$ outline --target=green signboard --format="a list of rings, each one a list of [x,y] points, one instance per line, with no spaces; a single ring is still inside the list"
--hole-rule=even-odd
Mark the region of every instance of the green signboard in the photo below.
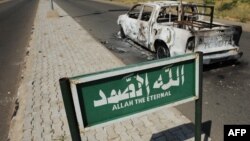
[[[167,106],[171,106],[180,104],[198,99],[199,97],[200,63],[200,57],[198,53],[191,54],[167,59],[158,60],[124,67],[107,71],[84,75],[71,78],[68,79],[68,87],[73,101],[71,105],[75,111],[77,123],[79,124],[80,128],[85,128],[117,120],[125,119],[123,118],[147,113]],[[67,106],[64,99],[65,107]],[[62,87],[62,92],[64,91]]]

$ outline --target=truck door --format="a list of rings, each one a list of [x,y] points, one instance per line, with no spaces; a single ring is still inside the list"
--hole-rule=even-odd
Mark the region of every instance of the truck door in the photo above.
[[[141,16],[139,20],[139,29],[137,39],[139,43],[146,47],[148,47],[150,40],[151,25],[151,20],[153,11],[153,7],[145,5],[143,8],[143,10]]]
[[[131,39],[136,40],[137,40],[138,31],[139,31],[138,29],[139,25],[139,21],[138,23],[140,16],[141,18],[141,13],[143,6],[139,4],[140,5],[135,5],[128,13],[128,17],[129,17],[126,22],[126,26],[125,24],[126,28],[124,29],[127,29],[126,33]]]

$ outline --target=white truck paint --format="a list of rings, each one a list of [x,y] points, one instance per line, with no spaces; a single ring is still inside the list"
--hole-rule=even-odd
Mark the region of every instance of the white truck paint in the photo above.
[[[229,26],[213,22],[213,6],[207,6],[190,3],[174,1],[158,1],[156,2],[140,3],[132,7],[128,13],[119,16],[117,22],[121,29],[120,34],[129,38],[152,51],[155,52],[158,58],[169,57],[187,53],[200,51],[204,53],[204,64],[210,64],[215,62],[241,58],[243,52],[239,52],[239,40],[241,35],[242,29],[240,26]],[[208,8],[210,13],[199,13],[198,7],[204,8]],[[210,22],[203,20],[202,16],[210,16]]]

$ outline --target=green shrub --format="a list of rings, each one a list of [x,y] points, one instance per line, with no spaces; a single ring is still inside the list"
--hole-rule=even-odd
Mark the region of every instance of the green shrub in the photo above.
[[[219,11],[230,10],[235,7],[238,1],[237,0],[233,0],[233,1],[222,4],[218,9]]]
[[[205,0],[206,4],[215,4],[215,0],[206,0],[206,2]]]

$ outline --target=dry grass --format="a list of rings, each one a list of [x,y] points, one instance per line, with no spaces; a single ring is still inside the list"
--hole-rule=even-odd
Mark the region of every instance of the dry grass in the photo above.
[[[214,0],[215,4],[215,17],[218,18],[231,20],[243,22],[250,21],[250,0]],[[196,2],[200,2],[200,3],[204,0],[187,0],[185,1]]]
[[[241,22],[243,22],[250,21],[250,2],[248,3],[237,2],[236,4],[232,4],[232,0],[228,0],[228,2],[223,4],[217,4],[216,7],[217,7],[216,9],[216,13],[217,17],[227,19],[231,19],[229,18],[235,19]],[[229,8],[228,9],[226,5],[228,5]],[[231,7],[229,6],[232,5]]]
[[[232,20],[236,21],[245,22],[250,21],[250,0],[206,0],[209,1],[214,1],[215,3],[215,16],[216,18]],[[154,1],[158,1],[156,0],[108,0],[110,1],[119,2],[127,4],[134,4],[139,2]],[[204,1],[202,0],[182,0],[185,1],[190,2],[201,3]]]

